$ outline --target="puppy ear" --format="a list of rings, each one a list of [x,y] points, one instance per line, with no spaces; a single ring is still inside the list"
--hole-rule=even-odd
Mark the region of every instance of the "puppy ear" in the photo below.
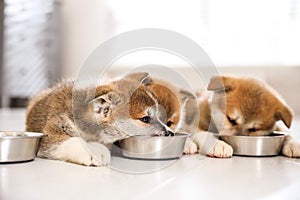
[[[285,104],[280,102],[281,105],[278,111],[276,112],[275,117],[278,120],[282,120],[286,126],[286,127],[290,128],[291,126],[293,116],[293,112],[291,108],[290,109],[287,105],[283,105]]]
[[[109,93],[113,91],[113,86],[111,85],[104,85],[100,86],[87,88],[88,89],[84,90],[85,94],[86,92],[85,103],[89,103],[94,100],[100,98],[101,96],[105,97],[102,95],[107,95]],[[107,100],[107,97],[106,98]]]
[[[121,103],[125,104],[129,102],[130,96],[141,84],[147,84],[152,82],[152,79],[150,78],[148,73],[144,72],[139,72],[137,73],[132,73],[125,76],[121,79],[111,84],[102,86],[98,86],[96,89],[92,88],[88,90],[86,99],[86,103],[91,104],[89,105],[94,105],[94,108],[100,108],[104,106],[117,106],[121,104]]]
[[[189,91],[187,90],[181,89],[179,92],[180,99],[182,103],[181,113],[180,120],[182,121],[180,129],[185,129],[192,130],[192,128],[197,128],[195,127],[191,127],[194,125],[198,126],[199,118],[199,111],[197,99],[195,95]]]
[[[216,92],[227,92],[231,90],[232,89],[232,85],[230,83],[231,78],[229,77],[219,76],[215,76],[211,78],[207,88],[207,90],[210,90]]]
[[[121,98],[119,94],[113,91],[111,91],[111,92],[100,95],[95,96],[94,98],[87,102],[88,104],[92,103],[96,103],[95,102],[102,105],[103,104],[116,106],[117,105],[121,102]]]
[[[179,94],[180,99],[182,102],[189,98],[190,99],[196,99],[196,96],[192,93],[189,91],[184,89],[180,89]]]
[[[87,103],[90,104],[96,102],[100,103],[101,104],[107,103],[111,104],[112,101],[111,94],[109,93],[105,94],[103,94],[99,96],[95,97],[94,98],[89,100]]]
[[[147,72],[136,72],[138,73],[133,73],[129,74],[122,78],[124,80],[126,80],[137,81],[138,83],[145,84],[145,85],[150,83],[154,81],[152,80]]]

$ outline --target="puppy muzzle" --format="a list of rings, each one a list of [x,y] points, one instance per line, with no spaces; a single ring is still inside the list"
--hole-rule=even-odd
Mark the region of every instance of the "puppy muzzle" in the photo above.
[[[165,132],[165,136],[174,136],[175,135],[174,132],[168,130]]]

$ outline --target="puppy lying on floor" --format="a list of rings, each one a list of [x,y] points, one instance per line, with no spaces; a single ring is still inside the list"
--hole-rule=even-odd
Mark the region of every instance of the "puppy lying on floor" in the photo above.
[[[224,135],[241,135],[256,136],[267,135],[276,130],[281,130],[276,124],[277,121],[283,121],[287,128],[290,128],[293,116],[292,111],[280,96],[271,88],[265,84],[257,80],[250,78],[224,76],[222,77],[212,77],[207,89],[214,92],[211,95],[207,92],[202,93],[199,97],[199,107],[200,113],[199,128],[201,131],[194,134],[194,144],[190,145],[186,150],[186,153],[194,153],[199,151],[199,147],[203,147],[203,137],[206,137],[207,132],[206,131],[217,132]],[[285,139],[282,151],[282,155],[289,157],[300,157],[300,143],[288,135]],[[230,157],[232,154],[232,149],[224,144],[220,146],[216,145],[213,148],[219,148],[219,157]]]
[[[32,100],[28,107],[26,121],[26,131],[42,132],[47,135],[42,138],[38,156],[46,158],[60,160],[90,166],[99,166],[108,164],[110,160],[110,152],[106,147],[98,145],[100,151],[96,158],[83,147],[81,138],[89,144],[95,145],[100,144],[109,145],[117,141],[133,135],[132,133],[139,135],[143,134],[164,135],[173,135],[171,129],[178,123],[180,114],[180,106],[177,97],[167,88],[161,85],[153,83],[147,73],[138,73],[134,74],[130,74],[119,80],[94,88],[79,89],[72,83],[66,83],[58,85],[44,92]],[[162,100],[158,98],[164,93],[168,98]],[[158,100],[161,106],[157,106]]]

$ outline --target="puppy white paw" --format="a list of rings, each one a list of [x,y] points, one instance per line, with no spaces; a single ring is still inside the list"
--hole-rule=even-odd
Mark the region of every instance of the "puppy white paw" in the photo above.
[[[95,165],[95,163],[92,163],[92,166],[106,166],[110,163],[111,159],[111,155],[109,149],[105,146],[102,144],[94,142],[92,143],[87,143],[85,142],[86,147],[89,151],[91,154],[93,158],[98,164],[99,165]]]
[[[198,152],[198,150],[197,146],[194,142],[190,140],[191,141],[187,141],[185,144],[184,151],[185,154],[194,154]]]
[[[233,148],[229,145],[226,143],[222,141],[218,140],[215,145],[212,149],[208,154],[208,156],[212,157],[223,158],[227,158],[232,157],[233,153]]]
[[[294,158],[300,158],[300,142],[294,139],[291,140],[286,142],[283,147],[282,152],[283,155],[287,157]]]
[[[84,149],[83,150],[85,151],[80,152],[76,158],[72,158],[65,161],[67,161],[83,165],[88,166],[98,166],[96,167],[104,166],[106,165],[96,158],[91,154]]]
[[[57,147],[52,153],[52,158],[65,161],[83,165],[88,166],[98,166],[96,167],[104,166],[108,165],[110,161],[110,153],[108,149],[103,145],[98,143],[89,143],[81,141],[81,139],[77,137],[71,137],[58,146]]]

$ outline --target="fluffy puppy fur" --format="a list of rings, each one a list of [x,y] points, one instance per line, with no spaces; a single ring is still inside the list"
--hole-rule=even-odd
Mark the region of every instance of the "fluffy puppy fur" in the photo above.
[[[256,136],[267,135],[276,130],[282,130],[275,122],[282,121],[288,129],[290,128],[292,121],[293,113],[291,109],[275,90],[261,81],[251,78],[228,76],[223,76],[221,77],[212,77],[207,89],[213,93],[205,92],[199,96],[199,107],[200,113],[199,128],[200,132],[195,134],[194,141],[198,146],[197,150],[192,144],[190,148],[187,148],[187,153],[193,153],[200,149],[201,148],[199,139],[201,134],[205,133],[206,131],[215,132],[224,135],[237,135]],[[287,136],[283,145],[282,154],[288,157],[300,157],[300,143],[290,136]],[[223,145],[220,156],[223,157],[230,157],[232,154],[232,149],[224,144]]]
[[[51,88],[32,99],[28,107],[26,119],[26,131],[42,132],[47,135],[42,138],[38,156],[46,158],[66,161],[89,166],[100,166],[108,164],[110,160],[110,152],[106,147],[117,141],[133,135],[147,134],[152,135],[172,135],[176,132],[186,132],[193,133],[192,141],[188,142],[184,153],[193,153],[200,152],[213,157],[227,158],[232,156],[233,150],[231,146],[215,138],[213,132],[229,135],[266,135],[273,131],[279,129],[275,123],[280,120],[289,128],[292,120],[292,111],[274,90],[265,84],[255,79],[225,76],[212,78],[208,86],[208,91],[201,93],[196,97],[193,93],[180,89],[174,85],[157,79],[151,79],[147,73],[130,74],[112,83],[91,88],[77,88],[75,83],[63,83]],[[285,140],[282,152],[286,157],[300,157],[300,143],[288,135]],[[88,146],[92,149],[98,149],[94,153],[90,152],[83,146]]]
[[[168,88],[158,83],[154,83],[147,73],[135,73],[126,76],[119,80],[93,88],[79,88],[73,83],[66,83],[60,84],[44,92],[32,99],[27,109],[26,124],[26,131],[42,132],[47,135],[42,138],[38,156],[46,158],[66,161],[89,166],[99,166],[108,164],[110,160],[110,152],[104,145],[108,146],[116,141],[120,140],[133,135],[147,134],[152,135],[173,135],[172,129],[175,129],[179,121],[180,113],[180,103],[175,94]],[[83,146],[93,145],[92,149],[98,149],[96,157]]]

